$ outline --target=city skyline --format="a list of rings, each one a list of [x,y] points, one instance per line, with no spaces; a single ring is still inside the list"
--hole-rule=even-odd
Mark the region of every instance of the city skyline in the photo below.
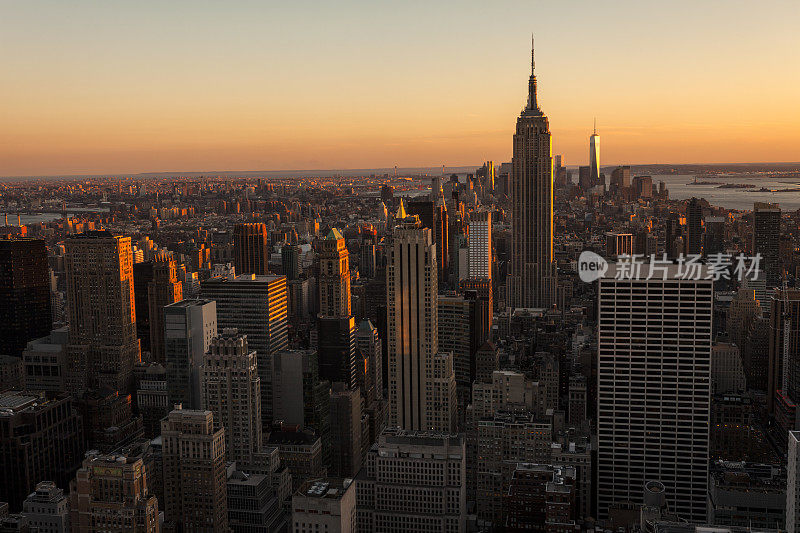
[[[490,8],[476,3],[406,6],[397,11],[353,1],[334,7],[236,5],[235,9],[180,3],[157,7],[150,3],[111,7],[91,2],[67,6],[47,2],[13,5],[0,25],[5,43],[0,54],[8,69],[0,161],[0,176],[310,169],[472,165],[482,160],[508,161],[512,152],[508,139],[522,94],[516,81],[528,67],[522,48],[532,30],[537,36],[540,77],[553,126],[554,153],[564,154],[566,164],[587,164],[585,142],[595,115],[603,142],[603,164],[685,163],[790,161],[796,158],[800,109],[791,92],[798,80],[797,38],[790,23],[799,6],[776,0],[753,10],[746,4],[726,4],[724,12],[710,5],[672,5],[654,18],[647,8],[627,1],[608,5],[583,4],[579,9],[511,2]],[[451,37],[450,27],[471,33],[469,41]],[[32,25],[41,28],[33,42]]]

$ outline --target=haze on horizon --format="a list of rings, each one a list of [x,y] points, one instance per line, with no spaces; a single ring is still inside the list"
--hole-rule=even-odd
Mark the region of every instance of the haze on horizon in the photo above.
[[[536,34],[536,63],[540,105],[550,119],[554,154],[563,154],[568,165],[587,164],[592,120],[596,115],[601,139],[601,164],[698,163],[797,161],[800,157],[800,35],[796,31],[800,3],[791,0],[646,3],[633,1],[597,2],[405,2],[233,2],[145,1],[122,3],[46,0],[4,3],[0,20],[0,60],[4,66],[0,87],[0,176],[161,172],[174,171],[409,167],[478,165],[484,160],[509,161],[515,120],[525,103],[530,64],[529,33]]]

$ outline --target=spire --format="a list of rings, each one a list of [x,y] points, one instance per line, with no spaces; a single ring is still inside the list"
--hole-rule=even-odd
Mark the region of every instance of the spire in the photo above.
[[[596,117],[594,117],[593,136],[594,135],[596,135]]]
[[[534,39],[533,35],[532,33],[531,52],[531,75],[529,79],[529,92],[527,105],[524,112],[529,115],[542,115],[542,113],[538,106],[537,97],[537,89],[535,73]]]
[[[396,213],[395,218],[399,220],[405,219],[408,216],[405,209],[402,198],[400,200],[399,207]]]

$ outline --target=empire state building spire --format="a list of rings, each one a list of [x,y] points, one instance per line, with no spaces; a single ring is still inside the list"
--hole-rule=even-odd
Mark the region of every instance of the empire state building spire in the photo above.
[[[542,115],[542,111],[539,109],[537,99],[537,89],[535,73],[534,41],[534,38],[532,34],[531,55],[531,75],[529,79],[529,90],[527,106],[524,111],[524,114],[529,115]]]

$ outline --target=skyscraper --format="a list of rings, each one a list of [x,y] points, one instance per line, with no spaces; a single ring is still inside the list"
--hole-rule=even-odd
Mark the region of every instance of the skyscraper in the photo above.
[[[95,451],[89,454],[84,461],[70,490],[70,523],[73,531],[90,532],[117,532],[156,533],[160,532],[159,521],[159,501],[149,490],[148,477],[150,475],[141,457],[128,457],[122,454],[102,455]]]
[[[262,418],[265,423],[270,423],[272,419],[272,356],[279,351],[284,349],[288,346],[287,293],[286,276],[244,274],[232,279],[224,277],[215,277],[203,282],[201,290],[204,298],[216,301],[218,329],[236,328],[240,334],[247,335],[249,348],[256,350],[258,362],[258,373],[261,380]]]
[[[344,239],[339,231],[334,227],[320,243],[319,264],[319,278],[318,357],[320,378],[332,382],[344,382],[348,388],[356,387],[356,325],[351,313],[351,301],[349,255]]]
[[[599,518],[606,518],[610,505],[622,502],[642,503],[644,483],[659,480],[666,488],[665,495],[671,511],[691,521],[705,520],[708,476],[713,284],[712,279],[678,279],[676,266],[669,267],[664,280],[661,275],[648,279],[615,279],[618,266],[612,265],[599,281],[598,372],[597,422],[598,426],[598,483],[596,488]]]
[[[22,239],[8,240],[0,238],[0,355],[9,355],[20,357],[28,341],[47,336],[52,326],[47,250],[44,240]]]
[[[183,300],[164,307],[165,341],[165,365],[170,406],[180,403],[188,408],[199,409],[202,404],[200,370],[212,339],[217,335],[216,301],[200,299],[196,300]]]
[[[793,533],[797,532],[800,527],[800,431],[790,431],[788,438],[788,460],[786,494],[786,531]]]
[[[116,236],[107,231],[90,231],[66,239],[65,267],[67,280],[67,298],[70,318],[69,343],[67,347],[67,389],[74,393],[91,388],[107,388],[127,395],[134,392],[133,368],[140,358],[136,329],[131,244],[130,237]]]
[[[265,223],[245,223],[236,225],[234,229],[234,266],[237,274],[251,274],[268,275],[269,250],[267,230]]]
[[[781,220],[781,210],[777,204],[773,204],[757,202],[754,206],[753,217],[753,244],[752,249],[754,254],[760,254],[762,259],[761,268],[766,274],[766,282],[768,287],[774,287],[778,285],[781,279],[780,250]]]
[[[432,392],[427,385],[433,366],[433,357],[438,353],[438,297],[437,252],[431,229],[421,227],[418,216],[406,216],[401,203],[397,218],[399,225],[395,227],[392,245],[388,252],[387,264],[388,346],[390,426],[413,430],[430,430]]]
[[[529,81],[528,103],[518,118],[513,143],[512,174],[512,241],[511,266],[506,290],[512,307],[525,308],[550,308],[555,301],[556,279],[553,250],[553,188],[551,135],[548,120],[537,104],[537,89],[532,46],[532,71]]]
[[[262,433],[260,379],[257,372],[257,359],[256,352],[248,347],[247,337],[239,334],[235,329],[227,329],[212,340],[208,351],[205,356],[202,374],[203,408],[214,413],[215,428],[225,428],[227,460],[251,465],[254,455],[260,451],[262,446]]]
[[[170,252],[157,254],[154,258],[152,269],[152,279],[148,284],[148,299],[150,330],[151,361],[164,365],[164,324],[163,307],[183,299],[182,283],[177,278],[175,261]]]
[[[329,471],[330,476],[352,478],[358,473],[362,463],[362,400],[359,389],[352,390],[345,388],[342,383],[335,383],[330,394],[330,427],[331,467]]]
[[[602,185],[600,178],[600,169],[599,165],[600,153],[600,143],[599,136],[596,132],[596,119],[595,121],[593,133],[590,137],[589,151],[590,181],[593,186]]]
[[[472,214],[469,224],[469,253],[468,274],[470,278],[475,278],[492,279],[492,213],[489,211],[480,211]]]
[[[411,531],[431,533],[444,531],[458,533],[466,532],[466,456],[463,436],[445,433],[386,430],[368,453],[363,476],[356,478],[358,531],[380,531],[388,533],[398,533]]]
[[[165,497],[164,508],[166,524],[181,531],[227,532],[227,502],[224,429],[214,429],[213,413],[209,411],[186,410],[178,408],[172,411],[162,422],[164,490]]]
[[[702,206],[700,200],[694,197],[688,202],[686,210],[687,231],[686,254],[699,255],[703,253],[703,225]]]

